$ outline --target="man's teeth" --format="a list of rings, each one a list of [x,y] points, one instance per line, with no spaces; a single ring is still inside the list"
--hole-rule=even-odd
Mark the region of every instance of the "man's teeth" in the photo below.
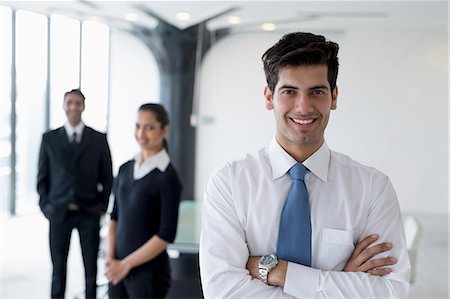
[[[313,119],[305,120],[296,119],[292,119],[295,123],[302,124],[302,125],[309,124],[313,122]]]

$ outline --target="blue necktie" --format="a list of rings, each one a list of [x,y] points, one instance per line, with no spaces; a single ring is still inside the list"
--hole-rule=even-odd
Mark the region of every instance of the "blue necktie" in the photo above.
[[[297,163],[288,171],[292,179],[292,185],[281,214],[278,240],[277,245],[277,256],[281,259],[293,262],[307,266],[311,266],[311,230],[310,211],[309,198],[304,179],[307,168],[301,164]]]

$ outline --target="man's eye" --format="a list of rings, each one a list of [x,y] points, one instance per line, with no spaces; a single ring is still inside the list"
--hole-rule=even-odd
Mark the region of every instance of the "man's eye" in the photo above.
[[[284,90],[283,89],[282,94],[291,95],[295,94],[295,90],[291,90],[287,89],[288,90]]]
[[[319,90],[313,90],[313,94],[316,95],[323,95],[325,92],[323,90],[317,89]]]

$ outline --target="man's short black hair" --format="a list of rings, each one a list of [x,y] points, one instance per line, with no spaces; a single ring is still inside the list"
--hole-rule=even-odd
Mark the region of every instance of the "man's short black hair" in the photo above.
[[[83,100],[84,102],[85,98],[85,97],[79,88],[75,89],[73,89],[69,91],[67,91],[64,95],[64,99],[65,99],[67,95],[72,94],[76,94],[80,96]]]
[[[294,67],[306,65],[328,65],[328,79],[332,92],[336,86],[339,64],[337,55],[339,48],[337,43],[328,40],[323,36],[310,33],[300,32],[285,34],[277,43],[266,51],[262,57],[266,79],[269,88],[273,93],[276,85],[279,79],[278,75],[280,70],[286,67]]]

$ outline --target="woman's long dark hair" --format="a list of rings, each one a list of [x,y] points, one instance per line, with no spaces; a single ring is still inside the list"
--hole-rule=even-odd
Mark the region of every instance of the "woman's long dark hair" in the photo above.
[[[143,111],[150,112],[154,114],[156,118],[157,122],[159,122],[161,126],[161,130],[162,129],[170,124],[170,122],[168,114],[166,110],[162,105],[154,103],[148,103],[141,105],[138,110],[138,112]],[[168,144],[166,138],[164,138],[163,142],[163,146],[168,153],[169,149]]]

